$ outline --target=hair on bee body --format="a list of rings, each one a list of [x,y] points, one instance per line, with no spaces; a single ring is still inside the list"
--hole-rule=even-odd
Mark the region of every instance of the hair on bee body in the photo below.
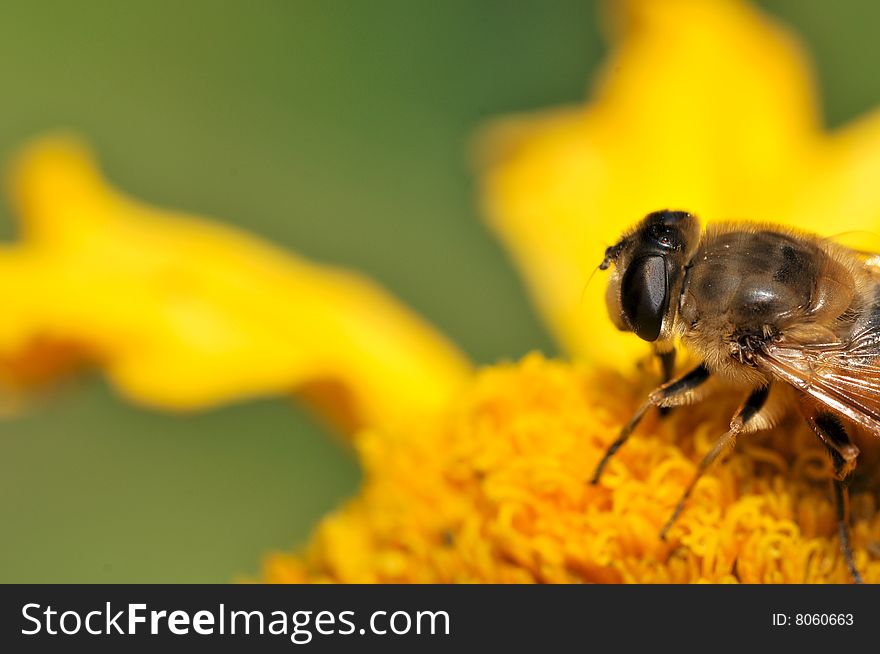
[[[848,482],[860,451],[852,437],[862,434],[880,438],[880,269],[871,263],[872,254],[854,251],[820,236],[767,224],[733,222],[714,224],[702,231],[697,217],[685,211],[662,210],[649,214],[606,250],[600,269],[611,270],[605,298],[610,319],[617,327],[653,344],[668,376],[677,343],[698,357],[700,364],[652,392],[611,444],[594,471],[592,482],[597,484],[607,464],[652,407],[665,408],[699,402],[714,389],[713,382],[740,389],[744,399],[725,432],[702,461],[661,533],[664,538],[681,512],[699,477],[721,456],[733,447],[739,436],[774,427],[792,407],[798,411],[829,453],[834,471],[834,495],[842,553],[854,581],[862,582],[852,556],[847,518]]]

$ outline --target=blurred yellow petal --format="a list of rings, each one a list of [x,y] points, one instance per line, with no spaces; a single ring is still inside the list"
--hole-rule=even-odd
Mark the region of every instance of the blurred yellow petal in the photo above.
[[[613,47],[588,105],[503,121],[487,134],[484,145],[484,201],[490,223],[504,242],[524,276],[534,300],[561,343],[571,354],[626,367],[646,346],[631,335],[617,332],[604,314],[604,281],[600,274],[583,290],[606,248],[627,228],[648,212],[666,207],[693,211],[705,221],[740,219],[790,224],[829,235],[849,230],[874,230],[880,225],[880,115],[831,135],[821,129],[813,81],[804,54],[793,36],[747,3],[736,0],[623,0],[610,4],[609,25]]]
[[[348,428],[366,424],[390,424],[411,413],[432,410],[446,402],[470,375],[469,363],[450,343],[374,284],[354,273],[309,262],[228,227],[195,216],[144,206],[109,188],[83,145],[69,138],[48,138],[27,148],[13,169],[11,188],[22,223],[23,242],[0,251],[3,317],[0,323],[0,369],[6,386],[25,383],[71,367],[76,360],[99,365],[120,392],[137,403],[170,410],[193,410],[251,397],[302,390]]]

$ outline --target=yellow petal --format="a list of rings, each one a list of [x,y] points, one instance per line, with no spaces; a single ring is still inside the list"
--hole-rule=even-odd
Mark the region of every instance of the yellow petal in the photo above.
[[[705,220],[759,220],[798,226],[828,234],[876,227],[880,206],[880,192],[875,182],[880,171],[880,118],[873,118],[835,136],[822,132],[812,79],[802,51],[792,35],[743,1],[731,0],[622,0],[612,5],[613,53],[602,69],[590,104],[502,122],[487,134],[485,148],[484,200],[489,220],[517,263],[539,308],[564,347],[575,355],[630,367],[632,356],[646,349],[633,335],[617,333],[605,315],[603,275],[597,274],[584,292],[587,280],[601,259],[604,248],[615,242],[621,232],[650,211],[668,207],[692,211]]]
[[[141,205],[108,187],[84,146],[70,138],[48,138],[27,148],[14,167],[11,187],[22,222],[23,242],[0,252],[0,276],[4,280],[0,300],[5,312],[0,325],[0,368],[7,385],[38,377],[32,364],[51,346],[65,354],[36,367],[50,375],[58,364],[80,359],[101,366],[114,386],[130,400],[161,409],[180,410],[199,409],[245,398],[304,390],[347,426],[391,423],[410,413],[431,410],[444,403],[469,375],[469,363],[450,343],[370,281],[344,270],[318,265],[275,248],[241,232],[198,217]]]

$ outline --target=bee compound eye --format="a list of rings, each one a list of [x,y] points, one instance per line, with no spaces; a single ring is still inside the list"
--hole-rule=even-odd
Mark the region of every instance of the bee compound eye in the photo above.
[[[653,255],[636,259],[628,266],[621,282],[621,306],[623,314],[635,334],[647,341],[655,341],[659,337],[664,316],[669,303],[666,264],[664,257]]]

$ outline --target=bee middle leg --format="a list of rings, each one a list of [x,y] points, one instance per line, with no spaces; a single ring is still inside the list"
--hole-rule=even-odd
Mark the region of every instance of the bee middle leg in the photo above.
[[[739,435],[751,433],[770,426],[773,421],[773,417],[768,409],[767,402],[770,390],[769,385],[752,391],[731,420],[729,430],[723,434],[699,463],[697,471],[682,494],[673,512],[660,532],[660,539],[665,540],[668,532],[680,515],[697,482],[719,457],[733,447]]]
[[[661,386],[650,394],[647,400],[637,409],[635,413],[621,430],[617,438],[608,448],[596,468],[590,483],[597,484],[608,462],[626,441],[651,407],[669,407],[692,402],[695,396],[694,391],[707,381],[710,377],[710,371],[701,363],[694,369],[682,376]]]
[[[855,583],[860,585],[863,581],[854,561],[850,536],[848,508],[849,502],[849,482],[859,451],[852,442],[841,420],[835,414],[820,409],[811,403],[802,403],[800,409],[805,420],[826,448],[832,460],[834,475],[832,482],[841,551],[848,569]]]

